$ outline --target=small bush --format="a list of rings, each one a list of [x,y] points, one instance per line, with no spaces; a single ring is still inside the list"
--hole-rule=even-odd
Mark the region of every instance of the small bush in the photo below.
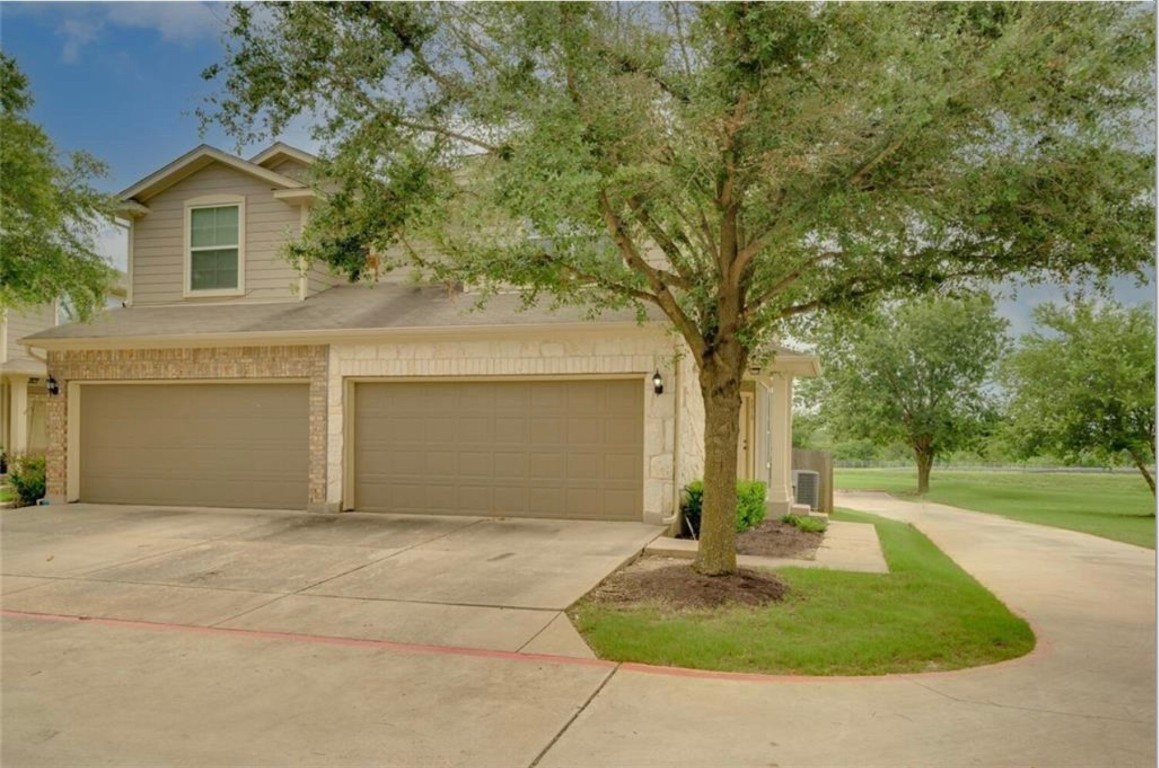
[[[738,500],[736,522],[736,532],[741,533],[759,524],[764,520],[766,512],[765,502],[766,498],[766,483],[758,481],[742,481],[737,484]]]
[[[793,526],[805,532],[809,532],[822,533],[826,531],[828,524],[826,520],[814,517],[787,514],[781,518],[782,522]]]
[[[765,517],[766,484],[758,481],[742,481],[737,483],[737,494],[738,498],[736,514],[735,531],[740,533],[760,523]],[[703,502],[704,486],[703,481],[698,480],[690,483],[683,489],[681,509],[690,533],[695,537],[699,537],[700,525]]]
[[[682,492],[682,499],[681,510],[690,534],[698,538],[699,534],[704,488],[702,481],[698,480],[692,482],[685,486]]]
[[[46,486],[46,464],[44,456],[34,455],[18,455],[10,457],[8,469],[8,482],[14,491],[19,506],[26,506],[33,505],[45,496]]]

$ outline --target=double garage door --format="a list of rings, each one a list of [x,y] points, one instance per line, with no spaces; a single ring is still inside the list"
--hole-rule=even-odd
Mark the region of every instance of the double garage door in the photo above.
[[[308,384],[172,384],[102,385],[82,386],[80,414],[80,500],[107,503],[299,509],[306,505],[308,468]]]
[[[638,380],[357,383],[346,416],[351,419],[353,505],[357,510],[408,513],[640,520],[642,504],[643,388]],[[89,502],[296,509],[306,506],[308,467],[308,386],[304,384],[160,384],[156,385],[89,385],[82,388],[80,416],[80,499]]]
[[[552,381],[361,383],[354,385],[354,507],[360,510],[417,513],[616,520],[640,520],[642,504],[643,420],[643,388],[639,381]]]

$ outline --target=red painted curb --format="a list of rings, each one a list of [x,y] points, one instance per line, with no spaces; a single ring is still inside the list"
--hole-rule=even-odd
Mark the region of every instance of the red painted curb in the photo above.
[[[767,683],[809,683],[846,684],[863,682],[937,678],[966,675],[1021,664],[1036,662],[1050,653],[1050,645],[1033,626],[1037,640],[1034,650],[1024,656],[980,667],[924,673],[897,673],[869,676],[825,676],[785,675],[705,670],[542,654],[527,654],[518,652],[354,638],[238,628],[212,627],[34,612],[0,609],[0,616],[8,618],[68,623],[81,623],[120,628],[140,629],[307,643],[386,650],[416,654],[459,656],[609,669],[618,667],[622,671],[654,675],[712,680]]]

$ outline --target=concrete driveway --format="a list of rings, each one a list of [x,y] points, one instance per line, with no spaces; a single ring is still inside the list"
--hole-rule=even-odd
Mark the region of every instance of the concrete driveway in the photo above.
[[[60,582],[93,582],[101,571],[158,575],[146,563],[205,545],[194,533],[207,520],[181,515],[168,527],[155,515],[141,514],[137,537],[117,536],[118,526],[52,509],[64,531],[55,540],[23,526],[33,519],[4,514],[6,560],[5,579],[3,634],[3,764],[26,766],[113,764],[321,766],[762,766],[1155,766],[1155,552],[1128,545],[936,505],[910,504],[863,493],[838,502],[911,522],[1035,626],[1040,648],[1029,657],[997,666],[957,672],[861,679],[788,678],[703,674],[571,657],[432,646],[353,637],[356,619],[325,633],[292,632],[208,624],[248,606],[231,606],[183,624],[172,600],[197,586],[144,582],[132,586],[170,589],[165,599],[124,599],[118,612],[154,610],[153,621],[69,617],[65,594],[51,616],[16,611],[16,599],[49,598]],[[358,565],[319,557],[301,560],[305,567],[343,572],[298,592],[299,599],[321,588],[361,590]],[[174,572],[169,578],[223,578],[225,557]],[[251,541],[257,527],[228,512],[235,529],[221,544]],[[221,601],[250,599],[253,593],[234,587],[213,590]],[[296,556],[264,554],[291,573]],[[388,560],[363,552],[363,570]],[[287,594],[263,594],[271,611]]]
[[[560,612],[639,552],[661,529],[644,524],[355,514],[324,516],[285,512],[73,505],[3,512],[4,608],[10,611],[297,633],[483,649],[592,656]]]

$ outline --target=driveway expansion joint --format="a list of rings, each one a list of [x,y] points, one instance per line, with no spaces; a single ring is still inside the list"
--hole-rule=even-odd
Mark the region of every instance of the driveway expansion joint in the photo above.
[[[599,683],[591,694],[575,711],[563,726],[537,755],[527,768],[535,768],[575,722],[600,694],[608,683],[620,668],[621,664],[617,663]]]

